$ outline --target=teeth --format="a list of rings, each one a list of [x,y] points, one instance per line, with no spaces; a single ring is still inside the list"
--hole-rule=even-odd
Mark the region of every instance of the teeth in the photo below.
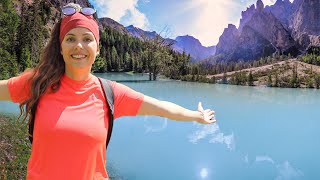
[[[73,58],[77,58],[78,59],[86,57],[85,55],[72,55]]]

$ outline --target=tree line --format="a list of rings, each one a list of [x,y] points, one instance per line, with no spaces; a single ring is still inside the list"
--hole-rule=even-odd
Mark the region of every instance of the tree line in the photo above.
[[[0,6],[0,79],[7,79],[18,74],[27,68],[31,68],[38,63],[40,54],[42,50],[49,38],[50,26],[47,24],[54,23],[59,15],[53,7],[46,0],[34,0],[32,4],[27,4],[21,0],[21,11],[19,16],[13,6],[12,0],[1,0]],[[156,80],[157,76],[160,72],[168,77],[177,79],[181,76],[187,73],[187,67],[189,63],[190,56],[184,53],[179,53],[172,50],[167,42],[159,36],[155,38],[138,38],[123,34],[109,27],[100,30],[100,56],[98,56],[92,68],[93,72],[109,72],[130,71],[150,74],[150,80]]]
[[[190,63],[190,55],[185,53],[179,53],[172,50],[170,42],[168,42],[159,35],[155,37],[151,38],[141,35],[140,39],[118,31],[108,26],[100,30],[100,55],[97,57],[92,69],[93,72],[125,72],[129,71],[141,73],[149,73],[149,80],[156,80],[158,74],[162,74],[172,79],[178,79],[186,81],[192,81],[212,83],[219,82],[240,85],[253,85],[253,82],[258,79],[259,74],[244,74],[243,72],[235,73],[233,77],[218,79],[214,76],[207,78],[208,75],[213,75],[255,67],[271,64],[291,58],[290,54],[287,56],[277,54],[271,57],[263,57],[259,60],[251,61],[236,60],[227,62],[223,61],[213,61],[209,58],[203,61],[194,63]],[[22,1],[20,14],[19,16],[14,8],[12,0],[1,0],[0,6],[0,79],[5,79],[14,76],[28,68],[32,67],[39,61],[39,57],[42,49],[49,38],[50,26],[47,24],[53,24],[61,14],[45,0],[35,0],[30,5]],[[305,55],[297,58],[302,61],[311,64],[320,65],[320,47],[311,47]],[[312,75],[315,77],[310,80],[304,80],[311,85],[317,82],[316,75]],[[298,81],[302,79],[296,78],[291,80],[294,87],[298,86]],[[277,79],[274,72],[271,79],[274,81]],[[281,86],[281,83],[275,83],[271,86]],[[281,82],[280,80],[275,82]]]

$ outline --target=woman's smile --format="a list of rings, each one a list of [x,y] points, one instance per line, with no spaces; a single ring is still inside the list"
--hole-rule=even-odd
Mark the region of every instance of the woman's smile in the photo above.
[[[72,58],[78,60],[79,60],[83,59],[87,57],[87,55],[77,54],[73,54],[75,55],[71,55]]]

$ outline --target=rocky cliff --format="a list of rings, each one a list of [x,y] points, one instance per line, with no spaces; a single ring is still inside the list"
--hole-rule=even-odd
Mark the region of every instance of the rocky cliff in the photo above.
[[[132,25],[128,26],[126,28],[131,35],[135,37],[142,38],[142,36],[146,37],[147,38],[154,38],[158,35],[155,31],[149,32],[151,31],[145,31]]]
[[[320,1],[318,0],[303,0],[303,1],[296,3],[301,5],[297,5],[297,8],[293,14],[292,19],[292,23],[291,21],[290,27],[292,30],[292,37],[301,45],[301,49],[306,49],[311,46],[320,46]]]
[[[252,5],[243,12],[238,30],[234,25],[228,25],[219,39],[217,46],[216,54],[224,57],[226,61],[243,59],[241,60],[251,60],[275,54],[282,54],[295,56],[302,53],[306,52],[309,47],[314,46],[320,46],[320,0],[296,0],[292,3],[288,0],[277,0],[275,4],[264,8],[263,2],[258,0],[256,6]]]
[[[124,26],[110,18],[105,17],[103,18],[99,18],[99,28],[102,29],[106,28],[108,26],[124,34],[130,34],[130,33]]]

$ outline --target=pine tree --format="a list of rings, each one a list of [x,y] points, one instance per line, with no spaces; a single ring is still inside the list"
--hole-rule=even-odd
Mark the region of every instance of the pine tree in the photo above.
[[[33,64],[32,65],[31,55],[29,49],[26,47],[22,49],[21,56],[21,60],[20,64],[21,66],[21,70],[23,71],[28,68],[31,68]]]
[[[248,85],[250,86],[254,86],[254,81],[253,76],[251,70],[248,77]]]
[[[271,74],[268,74],[268,78],[267,85],[268,87],[272,87],[272,78]]]
[[[0,1],[0,35],[0,79],[7,79],[10,77],[15,76],[18,72],[18,67],[15,48],[16,50],[16,41],[17,29],[19,22],[19,18],[13,6],[13,4],[11,0],[4,0]]]
[[[226,72],[223,73],[222,82],[224,84],[228,84],[227,76]]]
[[[320,83],[320,74],[316,74],[314,77],[315,85],[316,89],[319,89]]]
[[[278,73],[276,71],[275,78],[274,87],[279,87],[279,82]]]
[[[98,56],[97,56],[94,63],[92,67],[92,72],[103,72],[103,68],[105,67],[105,61],[102,57]]]

